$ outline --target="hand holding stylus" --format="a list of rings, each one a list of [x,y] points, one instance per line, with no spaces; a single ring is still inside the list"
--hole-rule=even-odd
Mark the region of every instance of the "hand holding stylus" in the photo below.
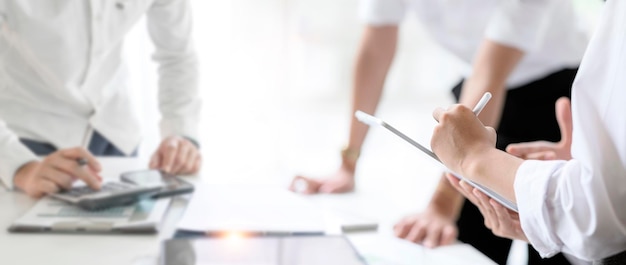
[[[471,110],[465,106],[458,104],[452,106],[446,110],[438,108],[433,112],[433,116],[439,123],[434,129],[431,141],[431,146],[434,153],[438,156],[442,163],[448,167],[451,171],[464,175],[464,169],[462,166],[467,159],[473,157],[474,154],[479,154],[495,147],[496,139],[496,133],[493,128],[484,126],[477,116],[485,106],[491,97],[491,94],[487,92],[481,99],[473,110]]]
[[[437,161],[447,166],[447,165],[442,162],[436,154],[412,139],[389,124],[378,118],[358,110],[355,115],[358,120],[370,126],[380,126],[388,130],[414,146]],[[512,202],[487,188],[467,179],[463,180],[475,187],[482,192],[487,194],[495,200],[511,210],[517,211],[517,206]],[[478,115],[486,105],[491,97],[491,93],[486,93],[477,104],[473,110],[470,118],[476,119],[476,115]],[[462,179],[461,175],[452,169],[447,168],[447,171],[458,179]],[[481,122],[479,126],[483,126]]]

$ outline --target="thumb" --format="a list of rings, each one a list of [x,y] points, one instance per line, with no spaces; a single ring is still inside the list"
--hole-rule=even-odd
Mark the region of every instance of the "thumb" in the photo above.
[[[152,156],[150,160],[149,167],[151,169],[155,169],[160,167],[161,162],[160,153],[158,149]]]
[[[490,140],[492,140],[494,144],[494,146],[497,141],[497,133],[495,129],[493,127],[489,126],[485,126],[486,130],[487,130],[490,137]]]
[[[566,97],[561,97],[556,101],[555,106],[556,116],[558,124],[560,129],[561,137],[561,143],[570,143],[572,139],[573,124],[570,100]]]

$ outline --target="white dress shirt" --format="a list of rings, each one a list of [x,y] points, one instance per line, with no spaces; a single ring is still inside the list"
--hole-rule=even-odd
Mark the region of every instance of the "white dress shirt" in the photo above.
[[[129,154],[138,147],[141,137],[138,116],[131,105],[130,94],[122,51],[124,38],[134,24],[145,14],[147,18],[147,29],[156,48],[153,58],[159,65],[159,106],[162,116],[160,125],[162,137],[178,135],[197,139],[197,123],[199,115],[200,101],[197,95],[197,61],[191,39],[191,11],[188,0],[53,0],[39,1],[1,0],[0,5],[0,178],[8,187],[12,187],[12,178],[16,170],[27,162],[38,158],[17,140],[22,138],[49,143],[58,148],[80,147],[87,132],[91,129],[98,131],[124,153]]]
[[[609,0],[605,5],[602,20],[586,51],[573,86],[572,96],[573,126],[572,161],[525,161],[516,173],[515,190],[523,230],[532,244],[544,257],[553,255],[560,251],[571,254],[584,260],[598,260],[626,250],[626,48],[626,0]]]
[[[527,0],[523,1],[509,0],[447,0],[443,1],[433,0],[363,0],[360,14],[365,23],[372,25],[396,25],[401,23],[408,11],[413,11],[437,43],[466,63],[462,73],[466,77],[470,75],[472,62],[478,49],[485,37],[498,43],[517,48],[525,52],[525,55],[507,80],[507,88],[514,88],[536,80],[563,69],[577,67],[588,42],[588,35],[579,25],[581,20],[576,14],[572,0]]]

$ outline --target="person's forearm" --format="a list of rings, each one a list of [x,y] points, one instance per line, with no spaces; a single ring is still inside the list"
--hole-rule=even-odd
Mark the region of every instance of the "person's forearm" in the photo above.
[[[445,172],[440,179],[429,203],[430,205],[437,206],[447,214],[457,217],[460,213],[464,201],[464,197],[454,188],[446,178]]]
[[[506,81],[524,55],[523,51],[518,49],[485,39],[478,52],[473,67],[472,74],[465,83],[461,96],[460,103],[472,108],[485,92],[490,92],[493,97],[478,117],[484,125],[497,128],[501,118],[506,96]],[[516,170],[501,170],[507,168],[514,168],[504,166],[505,164],[517,167],[521,160],[494,149],[490,152],[478,154],[474,157],[467,159],[472,162],[463,171],[464,176],[495,190],[512,201],[516,201],[513,189],[513,182]]]
[[[498,126],[504,105],[506,94],[506,81],[524,54],[521,50],[500,44],[490,40],[486,39],[480,47],[473,65],[472,75],[465,82],[460,99],[460,103],[472,108],[486,91],[492,93],[492,99],[482,111],[479,118],[484,124],[495,128]]]
[[[514,190],[514,182],[517,171],[523,162],[523,160],[498,149],[493,148],[483,152],[472,154],[465,159],[461,167],[463,176],[487,187],[514,203],[516,203],[516,198]]]
[[[368,26],[364,32],[359,51],[357,56],[353,82],[351,120],[348,147],[352,150],[360,150],[366,135],[368,127],[355,119],[353,115],[356,110],[360,110],[369,113],[375,112],[381,97],[386,76],[394,57],[396,49],[398,26],[388,26],[376,27]]]

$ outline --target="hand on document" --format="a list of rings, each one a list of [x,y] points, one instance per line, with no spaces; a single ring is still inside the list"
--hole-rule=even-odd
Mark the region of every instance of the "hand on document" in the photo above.
[[[198,147],[196,146],[189,140],[178,136],[170,136],[163,140],[153,155],[150,162],[149,167],[152,169],[158,169],[168,173],[176,175],[195,174],[200,170],[202,159]]]
[[[293,192],[304,194],[329,193],[344,193],[352,191],[354,188],[355,183],[354,178],[354,170],[351,170],[343,164],[333,175],[331,175],[324,179],[314,179],[303,176],[296,176],[293,180],[289,188]]]
[[[48,194],[56,193],[63,189],[70,189],[75,181],[79,179],[83,181],[92,189],[99,189],[101,184],[102,178],[97,174],[101,171],[101,166],[94,156],[84,148],[77,147],[75,148],[63,149],[50,154],[41,161],[33,161],[26,164],[17,171],[14,178],[15,185],[31,196],[38,198]]]
[[[491,230],[495,235],[506,238],[522,240],[528,242],[528,240],[521,227],[518,213],[512,211],[506,208],[477,189],[453,176],[449,174],[446,176],[452,185],[469,200],[478,207],[484,218],[485,226]]]
[[[571,108],[569,99],[565,97],[561,97],[555,104],[556,114],[557,121],[559,125],[561,134],[561,140],[556,143],[544,141],[538,141],[515,144],[508,145],[506,149],[507,152],[523,159],[546,160],[571,160],[571,149],[572,133],[573,129]]]
[[[394,226],[394,232],[397,237],[416,243],[424,245],[425,247],[432,248],[440,246],[449,245],[455,242],[458,234],[458,230],[455,223],[457,217],[453,210],[444,210],[445,206],[431,203],[424,212],[408,216],[403,219]]]

